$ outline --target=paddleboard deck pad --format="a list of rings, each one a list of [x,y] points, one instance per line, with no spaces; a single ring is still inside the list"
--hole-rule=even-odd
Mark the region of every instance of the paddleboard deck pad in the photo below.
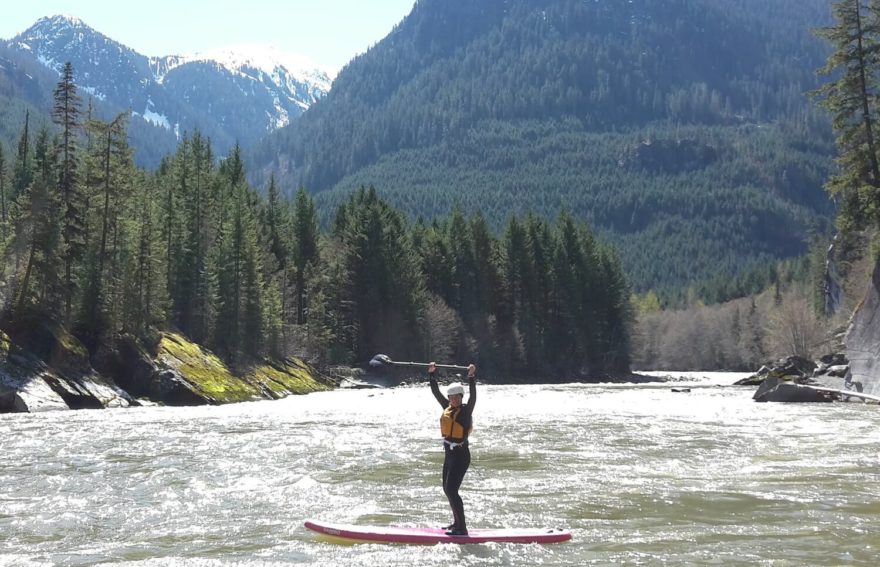
[[[544,528],[538,529],[470,529],[468,536],[448,536],[443,528],[430,528],[366,526],[322,522],[317,520],[306,520],[305,527],[329,538],[336,538],[350,542],[365,542],[419,544],[431,545],[439,543],[466,544],[474,544],[492,542],[519,543],[555,543],[570,540],[572,536],[569,530]]]

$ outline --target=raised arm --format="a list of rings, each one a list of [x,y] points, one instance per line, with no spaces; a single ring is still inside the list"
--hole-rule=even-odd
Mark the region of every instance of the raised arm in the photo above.
[[[431,391],[438,402],[444,409],[449,405],[448,399],[440,392],[436,378],[436,368],[433,361],[428,368],[429,383],[430,385]]]
[[[474,407],[476,403],[477,397],[476,381],[475,380],[476,368],[474,364],[470,364],[468,368],[468,374],[469,396],[467,405],[470,412],[473,412]]]

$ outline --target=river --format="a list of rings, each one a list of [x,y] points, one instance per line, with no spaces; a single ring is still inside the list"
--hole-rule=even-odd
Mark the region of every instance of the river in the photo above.
[[[877,565],[880,558],[880,407],[855,404],[757,404],[750,399],[754,389],[724,386],[732,377],[718,376],[694,383],[689,394],[671,391],[685,384],[510,386],[480,385],[472,444],[473,462],[462,489],[470,527],[567,527],[574,533],[572,542],[545,546],[505,544],[454,546],[339,545],[323,541],[301,526],[305,519],[384,525],[443,525],[451,519],[439,482],[443,454],[437,436],[439,409],[426,386],[379,390],[341,390],[275,401],[192,408],[149,407],[132,409],[0,415],[0,566],[121,564],[135,566],[428,565]]]

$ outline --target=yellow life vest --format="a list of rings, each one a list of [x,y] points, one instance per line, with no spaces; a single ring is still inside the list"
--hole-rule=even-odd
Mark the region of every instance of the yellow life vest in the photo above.
[[[440,426],[441,434],[444,438],[463,439],[473,430],[472,424],[465,433],[463,425],[456,420],[461,411],[461,407],[455,408],[449,406],[444,411],[440,418]]]

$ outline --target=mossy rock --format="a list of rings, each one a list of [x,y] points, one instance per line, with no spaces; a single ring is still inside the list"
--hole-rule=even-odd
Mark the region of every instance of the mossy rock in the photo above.
[[[789,369],[775,369],[766,374],[765,378],[773,378],[777,379],[781,381],[793,381],[804,377],[803,374],[793,372]]]
[[[215,403],[229,403],[253,400],[264,397],[259,387],[234,375],[223,361],[213,353],[190,341],[181,335],[173,333],[163,333],[158,346],[157,362],[178,371],[183,378],[192,385],[194,389]]]
[[[12,343],[10,337],[4,331],[0,330],[0,360],[4,360],[8,357]]]
[[[757,374],[744,378],[734,382],[734,385],[741,386],[755,386],[759,385],[763,382],[766,377],[766,374]]]
[[[278,361],[266,361],[262,364],[251,368],[246,375],[247,380],[259,385],[269,397],[278,398],[293,394],[303,394],[331,389],[330,386],[316,380],[314,371],[300,359],[289,358]]]
[[[56,371],[71,377],[92,373],[88,349],[63,326],[54,321],[41,318],[33,314],[27,314],[9,325],[7,339],[25,351],[31,353]]]

